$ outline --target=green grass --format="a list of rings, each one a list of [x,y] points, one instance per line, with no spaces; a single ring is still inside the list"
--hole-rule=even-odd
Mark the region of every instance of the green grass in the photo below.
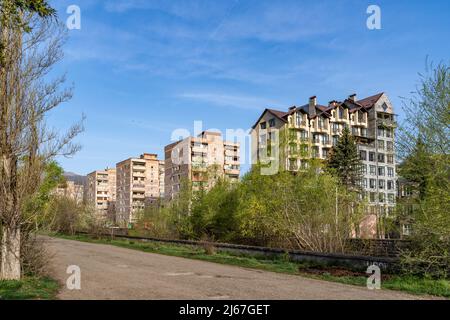
[[[187,245],[170,244],[155,242],[144,242],[121,239],[112,240],[107,238],[97,239],[92,238],[86,235],[76,235],[72,236],[64,235],[56,235],[61,238],[94,243],[107,244],[130,249],[153,253],[187,258],[243,267],[290,274],[300,275],[321,280],[337,282],[345,284],[360,286],[366,286],[367,276],[353,270],[345,270],[339,267],[338,270],[342,275],[332,274],[336,268],[315,264],[293,262],[284,257],[275,257],[272,259],[262,255],[257,255],[241,254],[223,251],[219,251],[213,254],[207,254],[203,248],[195,246]],[[420,295],[432,295],[450,298],[450,280],[442,280],[426,279],[417,277],[398,275],[386,275],[382,282],[382,289],[398,290]]]
[[[21,280],[17,281],[0,281],[0,300],[48,300],[55,299],[59,289],[59,285],[58,282],[52,279],[48,278],[26,277]]]

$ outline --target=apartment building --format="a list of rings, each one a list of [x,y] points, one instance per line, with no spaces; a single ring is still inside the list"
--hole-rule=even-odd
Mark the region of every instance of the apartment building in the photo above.
[[[221,133],[208,131],[204,131],[196,137],[189,137],[166,146],[165,149],[165,195],[167,199],[172,199],[179,193],[183,180],[191,182],[194,190],[198,189],[201,186],[208,188],[212,187],[216,178],[221,177],[226,177],[234,181],[238,181],[240,173],[240,147],[238,143],[223,141]]]
[[[100,217],[109,219],[114,221],[116,197],[116,169],[108,168],[102,171],[95,171],[87,175],[87,180],[85,190],[86,203],[93,206]]]
[[[83,203],[84,199],[84,185],[75,183],[76,182],[68,180],[56,187],[54,194],[55,194],[62,197],[68,198],[73,200],[78,204],[79,204]]]
[[[164,180],[160,181],[164,173],[164,161],[158,160],[156,154],[145,153],[138,158],[131,158],[116,164],[117,182],[117,195],[116,210],[117,222],[123,225],[135,222],[137,218],[137,212],[150,205],[156,204],[162,196],[161,191],[164,190]]]
[[[282,167],[287,170],[294,171],[304,168],[308,165],[308,159],[315,158],[324,160],[338,140],[344,127],[348,127],[356,138],[360,155],[363,165],[361,169],[363,176],[361,183],[369,204],[368,215],[364,222],[367,237],[375,237],[377,221],[380,216],[387,216],[394,211],[396,199],[396,161],[394,144],[396,123],[394,109],[385,92],[359,100],[353,94],[342,102],[333,100],[326,105],[317,104],[317,97],[311,97],[308,104],[299,107],[294,106],[285,111],[266,109],[253,127],[252,134],[252,155],[255,162],[270,159],[268,150],[272,144],[274,135],[282,132],[289,142],[280,153],[280,162]]]

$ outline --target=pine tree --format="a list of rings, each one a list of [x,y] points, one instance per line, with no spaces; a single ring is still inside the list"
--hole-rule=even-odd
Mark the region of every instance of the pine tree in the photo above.
[[[360,170],[362,163],[359,156],[355,138],[351,134],[349,128],[345,127],[341,136],[338,141],[337,145],[331,150],[327,165],[328,171],[337,176],[343,185],[349,190],[357,190],[360,188],[361,172]]]

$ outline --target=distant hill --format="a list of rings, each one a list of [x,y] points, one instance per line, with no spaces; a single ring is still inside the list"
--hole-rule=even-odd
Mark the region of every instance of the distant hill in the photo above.
[[[87,177],[85,176],[79,175],[75,173],[71,172],[64,172],[63,176],[69,181],[71,181],[75,182],[75,184],[83,185],[86,183]]]

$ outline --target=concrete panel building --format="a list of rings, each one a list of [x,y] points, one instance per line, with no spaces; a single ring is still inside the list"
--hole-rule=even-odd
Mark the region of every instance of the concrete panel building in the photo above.
[[[356,95],[351,95],[342,102],[332,101],[325,105],[317,104],[317,97],[311,97],[308,104],[299,107],[294,106],[285,111],[266,109],[253,127],[252,134],[252,153],[253,161],[270,160],[268,149],[272,146],[274,135],[283,132],[288,141],[279,154],[281,167],[290,171],[297,171],[308,166],[308,159],[315,158],[325,160],[341,134],[344,127],[348,127],[356,138],[359,152],[363,165],[361,169],[363,177],[361,183],[369,203],[367,219],[363,222],[366,237],[380,236],[377,232],[377,223],[379,218],[389,216],[394,210],[396,199],[396,160],[394,139],[396,125],[394,109],[388,97],[384,92],[358,101]]]
[[[165,195],[166,199],[172,199],[179,193],[183,180],[191,182],[194,190],[202,186],[209,188],[213,186],[214,182],[214,178],[222,177],[226,177],[233,181],[238,181],[240,173],[240,147],[238,143],[223,141],[221,133],[205,131],[200,134],[196,137],[190,137],[171,144],[165,147]],[[210,170],[214,171],[212,176]]]
[[[82,204],[84,200],[84,185],[75,183],[74,181],[68,181],[70,180],[66,181],[60,185],[55,189],[55,194],[59,196],[68,198],[73,200],[78,204]]]
[[[95,171],[87,175],[87,180],[85,190],[85,195],[86,203],[93,206],[100,217],[109,219],[114,221],[116,196],[116,169],[108,168],[102,171]]]
[[[137,218],[136,214],[147,206],[155,204],[161,199],[161,191],[164,190],[164,181],[160,179],[163,174],[163,162],[157,159],[157,155],[145,153],[138,158],[131,158],[116,164],[117,180],[117,193],[116,212],[117,222],[122,225],[135,222]]]

